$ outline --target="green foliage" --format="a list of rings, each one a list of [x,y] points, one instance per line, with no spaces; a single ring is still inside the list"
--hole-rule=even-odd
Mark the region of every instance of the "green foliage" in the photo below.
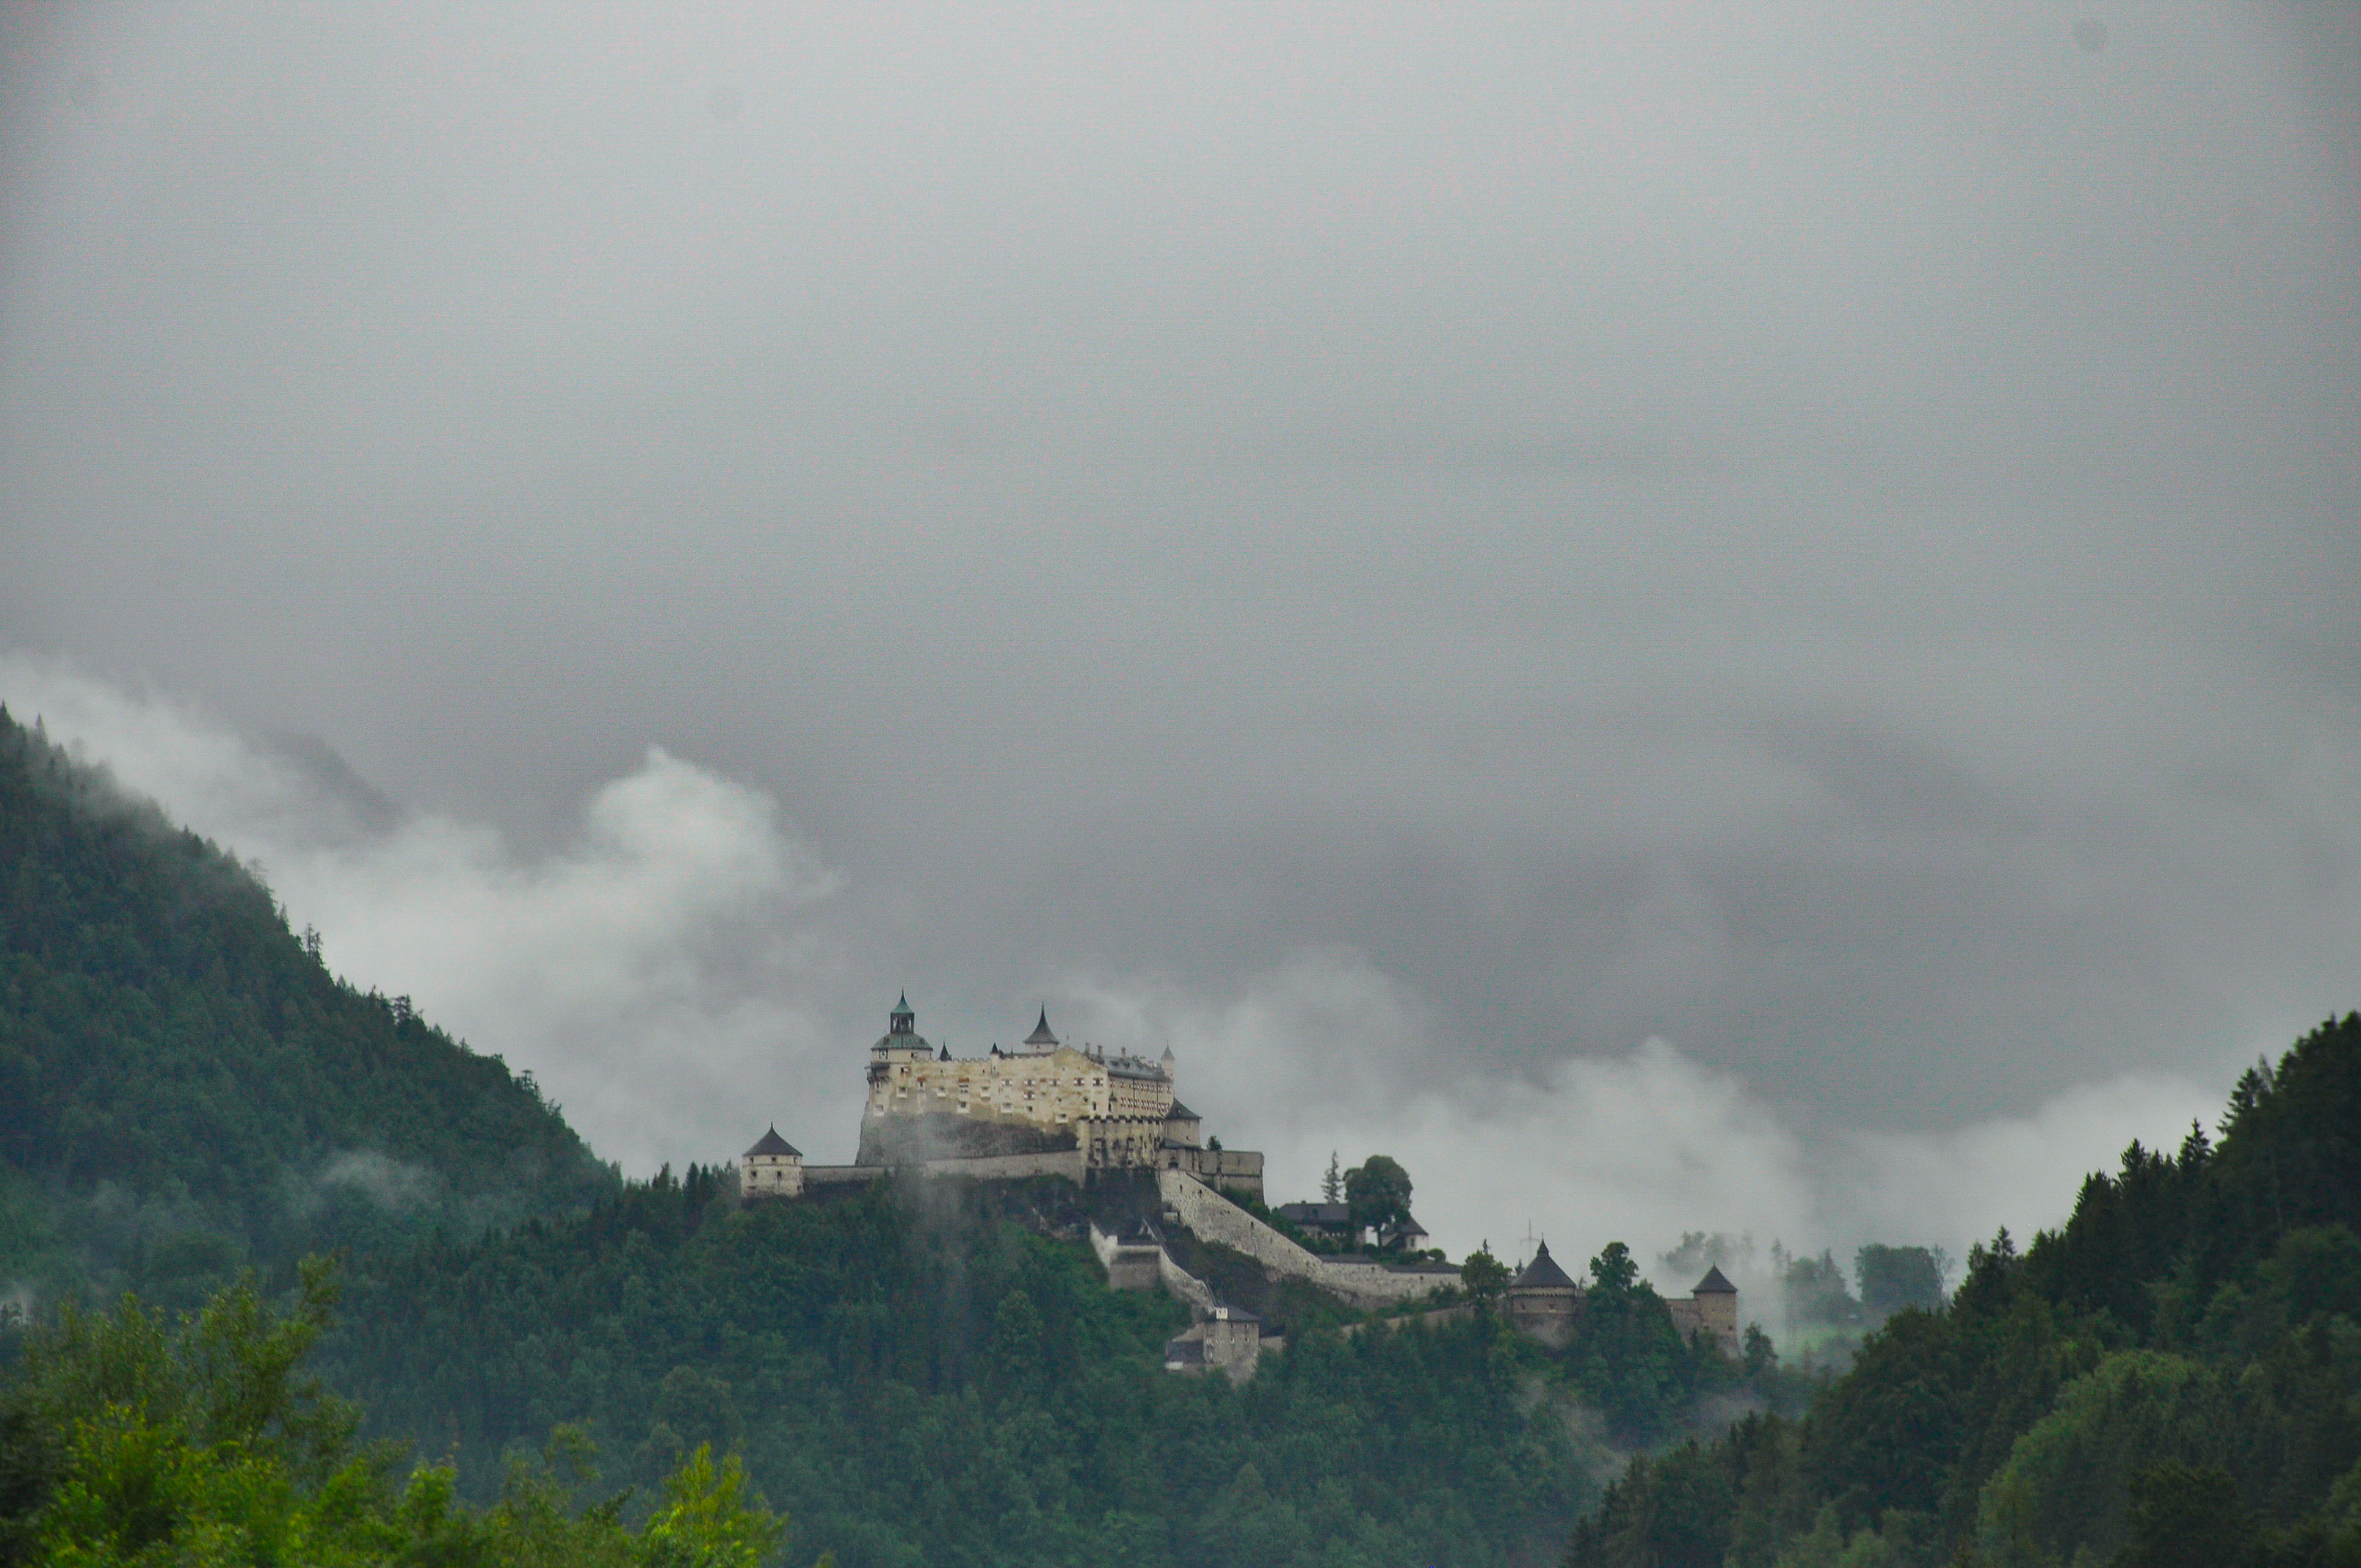
[[[300,1368],[327,1322],[334,1292],[325,1265],[306,1259],[291,1312],[275,1309],[249,1277],[214,1297],[198,1314],[172,1320],[128,1297],[111,1313],[62,1312],[55,1327],[34,1332],[0,1402],[0,1463],[10,1486],[0,1524],[0,1563],[101,1568],[167,1563],[285,1564],[321,1568],[401,1563],[565,1568],[754,1568],[780,1546],[785,1528],[755,1497],[735,1456],[718,1465],[702,1446],[666,1480],[643,1530],[626,1529],[621,1497],[579,1509],[553,1466],[588,1453],[579,1432],[560,1431],[540,1466],[513,1463],[496,1504],[480,1513],[460,1507],[451,1466],[420,1465],[398,1484],[399,1450],[354,1443],[355,1411],[325,1395]]]
[[[1367,1228],[1381,1229],[1411,1219],[1411,1181],[1405,1168],[1388,1156],[1373,1155],[1362,1164],[1344,1173],[1344,1190],[1356,1231]]]
[[[1775,1245],[1773,1252],[1773,1265],[1781,1277],[1788,1340],[1802,1360],[1841,1366],[1856,1346],[1865,1325],[1862,1303],[1851,1294],[1843,1271],[1828,1250],[1817,1257],[1790,1257]]]
[[[1633,1465],[1572,1537],[1569,1565],[1672,1563],[1711,1549],[1735,1568],[1849,1565],[2246,1563],[2257,1568],[2361,1568],[2361,1015],[2332,1021],[2240,1081],[2216,1145],[2197,1128],[2169,1156],[2133,1145],[2116,1174],[2091,1177],[2068,1223],[2020,1254],[2005,1232],[1971,1250],[1964,1279],[1940,1310],[1906,1303],[1864,1339],[1848,1372],[1823,1384],[1801,1423],[1752,1419],[1680,1458]],[[1926,1286],[1927,1264],[1863,1252],[1859,1274],[1870,1315]],[[1845,1310],[1841,1277],[1828,1258],[1789,1263],[1789,1281],[1823,1288],[1822,1321]]]
[[[1767,1359],[1752,1369],[1728,1361],[1708,1341],[1685,1342],[1654,1288],[1638,1277],[1638,1266],[1624,1243],[1609,1243],[1588,1265],[1592,1279],[1561,1359],[1568,1382],[1588,1406],[1605,1417],[1609,1436],[1624,1447],[1653,1447],[1685,1433],[1693,1426],[1700,1401],[1720,1394],[1775,1406],[1791,1401],[1794,1385]]]
[[[531,1084],[417,1019],[404,1000],[362,994],[335,981],[288,927],[266,888],[233,859],[120,794],[102,771],[82,766],[0,711],[0,1265],[10,1277],[135,1288],[149,1298],[192,1305],[251,1263],[286,1271],[302,1254],[328,1245],[398,1246],[438,1224],[467,1230],[586,1205],[613,1181]]]
[[[1187,1315],[1162,1295],[1111,1292],[1088,1248],[1027,1228],[1058,1194],[1013,1185],[876,1186],[809,1202],[737,1208],[710,1171],[627,1187],[590,1214],[357,1266],[346,1322],[322,1349],[332,1376],[368,1398],[374,1431],[418,1434],[453,1456],[462,1475],[495,1475],[500,1456],[556,1424],[577,1423],[601,1435],[605,1486],[652,1488],[702,1442],[741,1452],[747,1475],[798,1519],[800,1537],[849,1567],[874,1564],[1517,1562],[1560,1537],[1593,1493],[1560,1364],[1488,1323],[1343,1337],[1313,1317],[1247,1386],[1164,1374],[1160,1349]]]
[[[2257,1545],[2257,1529],[2231,1475],[2216,1465],[2195,1469],[2177,1460],[2142,1467],[2128,1482],[2123,1548],[2113,1557],[2111,1568],[2217,1568],[2247,1561]]]
[[[653,1568],[754,1568],[780,1544],[785,1527],[753,1501],[740,1461],[734,1454],[717,1469],[708,1448],[701,1445],[663,1486],[661,1504],[647,1522],[642,1537],[641,1561]]]
[[[1466,1258],[1461,1269],[1462,1287],[1469,1299],[1480,1305],[1487,1305],[1498,1299],[1506,1290],[1511,1277],[1509,1267],[1491,1253],[1488,1241]]]
[[[1857,1249],[1854,1274],[1859,1286],[1861,1310],[1872,1322],[1880,1322],[1902,1310],[1936,1310],[1946,1299],[1945,1278],[1949,1260],[1942,1248],[1890,1246],[1872,1244]]]

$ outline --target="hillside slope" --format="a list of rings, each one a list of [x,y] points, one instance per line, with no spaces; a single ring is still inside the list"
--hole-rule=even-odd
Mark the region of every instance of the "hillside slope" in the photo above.
[[[2072,1563],[2141,1568],[2199,1563],[2260,1568],[2361,1568],[2361,1016],[2347,1014],[2245,1075],[2222,1121],[2219,1146],[2195,1127],[2173,1155],[2131,1146],[2117,1175],[2091,1177],[2068,1223],[2019,1253],[2005,1232],[1972,1254],[1969,1273],[1946,1312],[1903,1312],[1868,1340],[1851,1370],[1821,1391],[1801,1422],[1751,1418],[1722,1439],[1636,1463],[1572,1538],[1567,1568],[1858,1566],[2036,1568]]]
[[[474,1229],[587,1206],[616,1184],[557,1113],[497,1058],[475,1054],[392,1001],[340,983],[290,930],[265,886],[234,860],[0,711],[0,1288],[30,1277],[58,1285],[135,1283],[152,1297],[192,1300],[248,1261],[276,1267],[319,1245],[393,1245],[437,1225]]]

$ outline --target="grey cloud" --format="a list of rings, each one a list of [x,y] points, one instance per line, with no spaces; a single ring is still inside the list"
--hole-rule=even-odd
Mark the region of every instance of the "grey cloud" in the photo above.
[[[2293,5],[2215,14],[2110,8],[2103,50],[2077,43],[2074,12],[1658,13],[1045,9],[994,16],[819,7],[632,17],[412,7],[389,14],[172,8],[12,20],[0,184],[0,641],[202,707],[221,734],[313,734],[397,806],[394,819],[319,761],[191,743],[171,799],[199,816],[238,791],[238,826],[356,877],[391,844],[434,847],[456,888],[549,891],[586,863],[627,865],[662,916],[631,937],[653,1003],[543,1080],[585,1116],[659,1104],[632,1160],[697,1127],[695,1098],[754,1074],[817,1081],[905,983],[976,1044],[1075,981],[1171,991],[1206,1017],[1312,954],[1350,952],[1431,1022],[1353,1049],[1373,1094],[1440,1080],[1532,1082],[1664,1039],[1791,1120],[1934,1136],[2136,1075],[2199,1083],[2346,1005],[2361,943],[2361,476],[2348,439],[2357,353],[2353,38]],[[767,863],[842,873],[710,905],[666,876],[675,849],[601,861],[582,809],[636,781]],[[564,1029],[486,1008],[483,1027],[555,1041]],[[434,967],[390,937],[371,962]]]

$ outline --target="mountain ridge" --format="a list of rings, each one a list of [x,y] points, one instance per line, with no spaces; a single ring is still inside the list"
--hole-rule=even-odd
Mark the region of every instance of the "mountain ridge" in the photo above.
[[[403,999],[362,992],[329,973],[252,870],[0,708],[0,1176],[9,1224],[0,1231],[0,1277],[136,1284],[159,1297],[193,1300],[249,1262],[282,1273],[301,1253],[326,1245],[389,1245],[437,1224],[469,1229],[587,1207],[618,1181],[526,1077],[428,1025]]]

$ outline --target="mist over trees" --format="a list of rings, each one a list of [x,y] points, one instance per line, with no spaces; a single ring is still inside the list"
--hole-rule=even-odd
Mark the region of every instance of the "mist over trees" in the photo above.
[[[444,1561],[643,1561],[699,1519],[752,1551],[785,1508],[798,1545],[844,1564],[1230,1562],[1345,1568],[1406,1562],[1871,1565],[2223,1563],[2334,1568],[2361,1554],[2361,1017],[2333,1022],[2241,1080],[2221,1124],[2090,1179],[2067,1225],[2022,1249],[2004,1233],[1972,1249],[1956,1290],[1939,1248],[1872,1244],[1839,1260],[1696,1232],[1657,1261],[1683,1282],[1715,1266],[1749,1281],[1748,1317],[1773,1314],[1786,1351],[1750,1322],[1737,1361],[1681,1334],[1623,1243],[1589,1258],[1584,1309],[1562,1349],[1519,1337],[1491,1310],[1510,1270],[1484,1247],[1463,1267],[1464,1321],[1398,1328],[1268,1276],[1253,1259],[1179,1236],[1189,1266],[1288,1337],[1250,1384],[1166,1376],[1160,1348],[1186,1314],[1162,1295],[1111,1293],[1078,1228],[1147,1212],[1120,1185],[888,1183],[822,1201],[741,1208],[728,1168],[625,1182],[593,1158],[527,1080],[443,1035],[400,1000],[360,994],[328,975],[247,871],[0,716],[0,1268],[38,1321],[0,1315],[0,1552],[100,1560],[192,1540],[302,1542],[316,1561],[431,1538]],[[1406,1219],[1412,1188],[1399,1161],[1375,1155],[1333,1179],[1367,1224]],[[335,1310],[307,1251],[346,1255]]]
[[[633,1529],[701,1450],[739,1456],[750,1483],[840,1563],[1094,1562],[1115,1541],[1137,1563],[1518,1563],[1555,1550],[1615,1453],[1586,1411],[1608,1407],[1635,1442],[1688,1429],[1709,1399],[1760,1397],[1745,1370],[1679,1338],[1636,1288],[1630,1310],[1601,1313],[1598,1340],[1556,1354],[1486,1322],[1346,1334],[1357,1315],[1207,1245],[1189,1261],[1290,1337],[1249,1386],[1167,1376],[1160,1352],[1186,1313],[1162,1296],[1115,1293],[1075,1233],[1084,1200],[1122,1206],[1115,1189],[884,1187],[827,1202],[741,1209],[731,1171],[702,1168],[627,1183],[593,1159],[527,1080],[444,1036],[407,1004],[339,985],[249,872],[8,720],[0,720],[0,894],[7,916],[0,1013],[8,1078],[5,1264],[39,1321],[133,1289],[107,1332],[179,1343],[174,1310],[285,1300],[317,1374],[365,1409],[357,1440],[417,1443],[433,1475],[353,1474],[371,1510],[408,1508],[413,1482],[453,1531],[495,1532],[503,1508],[556,1508],[541,1480],[518,1492],[512,1462],[558,1442],[585,1472],[568,1508],[629,1491],[617,1528]],[[188,1480],[166,1531],[233,1526],[216,1486],[230,1453],[164,1408],[137,1436]],[[58,1446],[88,1407],[28,1426],[10,1518],[39,1534],[58,1498],[96,1475]],[[322,1530],[327,1458],[288,1452],[283,1530]],[[1373,1223],[1406,1217],[1412,1186],[1397,1160],[1370,1156],[1350,1176]],[[43,1387],[51,1341],[0,1324],[11,1389]],[[307,1248],[344,1253],[344,1296],[331,1323],[297,1265]]]
[[[2005,1231],[1971,1249],[1959,1289],[1933,1310],[1907,1303],[1863,1340],[1849,1371],[1817,1389],[1801,1420],[1769,1412],[1632,1464],[1571,1538],[1567,1568],[1645,1563],[2000,1565],[2107,1563],[2128,1568],[2199,1562],[2265,1567],[2361,1563],[2361,1015],[2346,1014],[2245,1075],[2213,1138],[2194,1126],[2174,1154],[2130,1146],[2116,1173],[2090,1178],[2067,1224],[2021,1250]],[[1939,1258],[1864,1257],[1864,1289],[1884,1301],[1941,1276]],[[1841,1309],[1821,1259],[1803,1275],[1825,1310]]]
[[[443,1226],[462,1233],[587,1206],[616,1183],[530,1080],[427,1025],[403,999],[360,993],[330,975],[247,869],[0,711],[0,1279],[35,1288],[135,1288],[152,1299],[192,1306],[252,1264],[288,1276],[297,1255],[329,1246],[391,1247]]]
[[[1759,1263],[1752,1237],[1689,1231],[1677,1245],[1657,1255],[1659,1270],[1665,1277],[1686,1283],[1716,1266],[1739,1284],[1751,1318],[1774,1327],[1790,1360],[1799,1365],[1835,1368],[1846,1364],[1864,1335],[1897,1312],[1907,1309],[1934,1310],[1944,1302],[1952,1265],[1943,1247],[1866,1244],[1856,1250],[1850,1277],[1830,1249],[1816,1256],[1793,1255],[1775,1240]]]

